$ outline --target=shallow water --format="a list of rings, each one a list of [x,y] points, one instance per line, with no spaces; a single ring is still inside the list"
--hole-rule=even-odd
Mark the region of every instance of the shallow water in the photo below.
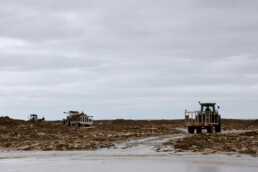
[[[169,139],[173,139],[183,137],[187,137],[187,134],[179,134],[177,135],[156,137],[145,139],[131,141],[122,143],[111,149],[102,149],[94,151],[51,151],[47,152],[39,151],[17,152],[0,152],[0,172],[7,172],[21,171],[32,172],[36,171],[40,172],[42,171],[68,172],[83,171],[98,172],[102,171],[107,172],[115,171],[124,172],[136,172],[140,171],[157,172],[177,171],[182,172],[196,171],[201,172],[222,172],[226,171],[243,172],[241,171],[250,172],[258,172],[258,158],[246,155],[236,155],[214,154],[204,155],[200,153],[177,153],[173,151],[169,152],[156,152],[155,149],[161,146],[163,142],[167,141]]]

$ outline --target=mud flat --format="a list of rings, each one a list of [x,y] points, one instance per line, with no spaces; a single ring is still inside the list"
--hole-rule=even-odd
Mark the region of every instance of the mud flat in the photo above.
[[[0,150],[0,168],[2,172],[24,171],[29,172],[36,171],[40,172],[47,171],[65,172],[72,171],[99,171],[112,172],[116,171],[123,172],[136,171],[161,172],[171,171],[188,172],[192,171],[211,172],[225,172],[229,171],[240,172],[257,172],[258,168],[258,161],[253,152],[253,148],[257,148],[255,140],[257,139],[257,130],[256,121],[226,121],[223,126],[225,131],[220,134],[196,134],[192,135],[185,133],[184,120],[179,120],[137,121],[127,120],[97,121],[93,128],[83,128],[69,127],[60,125],[60,121],[54,122],[49,122],[44,125],[22,121],[13,120],[8,118],[0,118]],[[213,150],[221,144],[227,145],[229,143],[234,144],[241,143],[240,148],[242,149],[254,144],[251,151],[238,153],[238,149],[234,149],[231,155],[218,153],[220,151],[214,151],[203,154],[203,149],[207,148],[213,140],[217,142],[216,147],[212,147]],[[187,147],[193,148],[193,145],[186,145],[188,142],[197,144],[194,148],[197,152],[192,152]],[[40,151],[42,150],[52,150],[50,151]],[[239,144],[234,147],[238,148]],[[177,143],[179,147],[175,147]]]
[[[165,145],[170,146],[177,150],[178,151],[191,151],[195,152],[212,153],[228,153],[226,154],[234,153],[238,153],[249,154],[254,156],[258,156],[258,131],[245,131],[237,133],[217,134],[202,134],[194,135],[189,137],[183,138],[176,140],[172,140],[166,143],[165,144]]]
[[[164,145],[155,145],[155,151],[160,152],[175,150],[177,152],[190,152],[188,151],[207,153],[237,153],[248,154],[256,157],[258,153],[258,120],[244,120],[222,119],[222,133],[218,133],[206,134],[208,133],[190,135],[185,133],[186,129],[184,125],[184,120],[113,120],[95,121],[94,126],[90,128],[80,127],[71,127],[61,125],[61,121],[54,121],[43,124],[11,119],[7,117],[0,117],[0,150],[5,151],[33,151],[37,150],[50,151],[91,150],[95,150],[103,148],[114,148],[119,143],[136,140],[157,137],[163,140],[165,139]],[[184,137],[180,136],[174,137],[177,134],[184,134]],[[170,137],[172,134],[173,138]]]
[[[178,152],[176,153],[172,150],[168,152],[158,151],[157,153],[157,149],[170,139],[175,140],[179,138],[187,137],[187,134],[182,133],[180,134],[173,134],[165,137],[163,136],[159,136],[142,139],[137,139],[128,141],[118,144],[111,148],[103,148],[93,151],[15,151],[1,152],[0,157],[0,169],[5,172],[20,171],[22,172],[39,171],[37,172],[46,171],[66,172],[71,171],[99,171],[112,172],[116,171],[123,172],[127,172],[131,171],[138,172],[146,171],[151,172],[165,172],[170,171],[187,172],[191,171],[212,172],[225,172],[229,171],[240,172],[245,171],[252,172],[256,172],[258,168],[257,158],[247,155],[238,155],[212,154],[204,155],[200,153]]]
[[[94,125],[90,128],[80,127],[70,127],[61,125],[61,121],[47,122],[43,124],[11,119],[7,117],[0,117],[0,150],[15,150],[17,151],[22,150],[26,151],[37,150],[51,151],[56,150],[94,150],[102,148],[109,148],[120,142],[132,139],[142,138],[180,133],[175,127],[183,127],[183,120],[156,120],[152,121],[142,120],[115,120],[95,121]]]
[[[171,140],[165,143],[166,146],[171,147],[177,151],[182,152],[188,151],[195,152],[201,152],[206,154],[215,153],[219,153],[230,154],[235,153],[248,154],[257,157],[258,155],[258,120],[224,120],[223,130],[222,133],[207,133],[188,135],[188,137],[181,138],[176,140]]]

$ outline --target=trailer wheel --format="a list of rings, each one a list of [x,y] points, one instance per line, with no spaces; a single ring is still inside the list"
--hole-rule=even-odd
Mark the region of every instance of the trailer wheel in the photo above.
[[[217,132],[221,132],[221,119],[219,115],[219,119],[218,124],[219,125],[215,126],[215,131]]]
[[[188,133],[190,134],[194,134],[194,132],[195,128],[193,127],[188,127]]]
[[[199,126],[196,130],[197,133],[202,133],[202,128],[200,127]]]
[[[207,133],[212,133],[212,126],[208,126],[210,127],[207,127]]]

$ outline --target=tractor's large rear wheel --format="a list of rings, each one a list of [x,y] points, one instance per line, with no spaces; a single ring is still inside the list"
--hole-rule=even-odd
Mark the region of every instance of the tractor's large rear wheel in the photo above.
[[[190,134],[194,134],[194,132],[195,128],[193,127],[188,127],[188,133]]]
[[[217,132],[221,132],[221,119],[219,115],[219,118],[218,125],[215,126],[215,131]]]
[[[196,130],[197,133],[202,133],[202,127],[198,127]]]

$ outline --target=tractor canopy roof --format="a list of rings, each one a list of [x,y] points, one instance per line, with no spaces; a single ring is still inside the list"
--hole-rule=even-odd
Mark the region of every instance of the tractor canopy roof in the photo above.
[[[32,114],[29,116],[37,116],[37,114]]]
[[[215,103],[200,103],[200,105],[205,106],[212,106],[217,104]]]
[[[68,111],[71,113],[79,113],[79,111]]]

